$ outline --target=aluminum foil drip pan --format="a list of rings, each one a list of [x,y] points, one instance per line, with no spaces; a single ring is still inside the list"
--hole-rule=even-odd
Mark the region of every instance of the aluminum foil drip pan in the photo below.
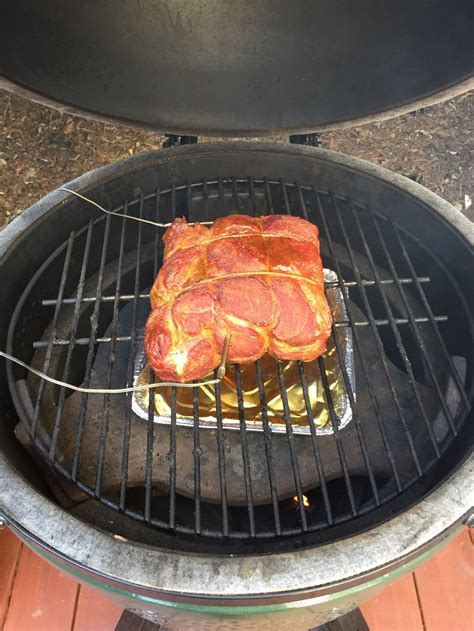
[[[300,367],[296,361],[285,361],[281,363],[293,433],[306,434],[311,433],[310,420],[311,416],[318,434],[334,434],[334,426],[327,402],[327,389],[329,389],[339,429],[344,428],[352,419],[352,411],[343,376],[341,364],[342,360],[355,399],[355,379],[353,361],[352,333],[348,325],[333,329],[338,339],[339,356],[333,336],[328,339],[327,348],[322,361],[303,362],[303,368],[307,394],[305,398]],[[220,385],[220,401],[223,429],[240,430],[242,409],[246,430],[263,431],[262,400],[255,364],[239,366],[241,387],[239,392],[235,365],[228,365],[225,376]],[[263,376],[266,419],[272,431],[286,433],[286,424],[284,416],[284,399],[282,395],[276,360],[266,354],[260,361],[261,372]],[[150,421],[149,400],[154,401],[153,419],[155,423],[170,424],[172,416],[172,388],[156,389],[153,399],[146,391],[134,392],[132,400],[132,410],[137,416]],[[216,428],[218,402],[214,385],[197,387],[199,428]],[[347,321],[347,312],[335,272],[325,269],[324,276],[327,297],[334,321]],[[195,427],[194,412],[196,405],[193,388],[176,388],[176,425]],[[142,342],[138,348],[134,369],[134,386],[150,382],[150,373]],[[322,365],[328,381],[325,387],[320,372]],[[309,399],[310,417],[307,411]]]

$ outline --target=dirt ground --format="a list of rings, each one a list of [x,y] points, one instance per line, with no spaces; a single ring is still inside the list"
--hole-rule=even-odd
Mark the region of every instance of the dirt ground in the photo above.
[[[0,228],[52,189],[91,169],[137,153],[162,147],[163,136],[154,132],[138,130],[121,125],[105,124],[63,114],[0,91]],[[474,138],[473,134],[474,94],[471,92],[444,103],[384,122],[371,124],[337,132],[321,133],[320,138],[324,147],[360,157],[393,170],[418,181],[453,204],[456,208],[474,221],[474,206],[470,203],[474,193]]]

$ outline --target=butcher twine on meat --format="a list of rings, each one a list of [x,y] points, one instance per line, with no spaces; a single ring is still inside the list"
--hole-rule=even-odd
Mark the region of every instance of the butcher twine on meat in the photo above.
[[[198,223],[191,225],[184,219],[177,219],[164,234],[164,263],[158,274],[150,294],[153,309],[146,324],[145,348],[149,363],[162,380],[185,382],[204,377],[219,365],[226,336],[231,335],[227,361],[243,364],[257,360],[267,353],[278,359],[313,360],[324,352],[331,327],[331,314],[324,292],[323,272],[319,249],[318,227],[298,217],[277,215],[254,218],[242,215],[231,215],[217,220],[210,228]]]

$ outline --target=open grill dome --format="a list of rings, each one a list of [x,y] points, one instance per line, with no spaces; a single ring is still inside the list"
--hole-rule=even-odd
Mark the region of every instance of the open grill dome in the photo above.
[[[473,60],[472,51],[473,13],[471,3],[465,0],[399,0],[395,6],[375,0],[317,0],[260,0],[256,2],[223,2],[218,0],[195,3],[184,0],[146,0],[104,0],[99,3],[66,3],[62,0],[16,0],[3,6],[0,27],[0,79],[2,86],[65,111],[81,111],[85,115],[147,127],[165,132],[222,136],[261,136],[284,132],[292,133],[346,126],[401,114],[458,94],[472,87]]]
[[[113,211],[166,223],[181,215],[192,221],[208,221],[233,213],[256,215],[284,213],[302,217],[319,225],[323,266],[334,274],[326,282],[327,292],[337,288],[342,309],[333,313],[333,355],[309,364],[297,362],[294,368],[305,409],[306,435],[302,435],[294,418],[285,365],[275,361],[244,368],[258,396],[260,431],[251,431],[248,409],[243,405],[243,367],[230,367],[236,386],[235,428],[227,428],[220,385],[213,389],[215,422],[212,428],[200,426],[203,400],[197,387],[187,402],[190,423],[183,425],[179,417],[180,392],[174,387],[168,392],[169,416],[164,423],[156,422],[154,394],[150,391],[147,417],[134,412],[131,395],[85,395],[48,384],[11,363],[7,366],[10,400],[23,423],[16,428],[17,437],[53,471],[56,497],[78,517],[133,540],[166,548],[247,554],[308,548],[358,533],[384,521],[422,499],[464,460],[473,438],[468,431],[472,377],[472,309],[467,292],[471,265],[470,242],[434,209],[449,207],[419,186],[376,167],[326,151],[274,145],[229,143],[168,150],[119,163],[68,185]],[[15,268],[23,283],[2,283],[3,303],[11,306],[7,351],[52,376],[77,385],[116,387],[133,384],[149,305],[148,294],[161,262],[163,229],[100,213],[91,204],[57,191],[25,215],[16,251],[36,242],[31,259],[6,258],[4,274]],[[325,432],[311,406],[308,374],[316,379],[328,414]],[[270,370],[282,405],[280,431],[275,431],[266,385]],[[344,428],[330,370],[335,371],[350,414]],[[343,344],[351,344],[354,365],[347,362]]]

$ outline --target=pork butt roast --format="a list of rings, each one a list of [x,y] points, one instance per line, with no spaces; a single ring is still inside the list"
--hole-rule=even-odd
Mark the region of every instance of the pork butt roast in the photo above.
[[[227,359],[231,363],[246,364],[261,358],[265,353],[282,360],[314,360],[326,350],[326,341],[331,331],[331,316],[325,293],[317,227],[304,219],[285,215],[255,217],[231,215],[219,219],[209,228],[201,224],[188,224],[185,219],[176,219],[164,234],[164,261],[150,293],[152,311],[146,324],[145,349],[149,363],[160,379],[182,383],[203,378],[220,365],[225,338],[231,336]]]

